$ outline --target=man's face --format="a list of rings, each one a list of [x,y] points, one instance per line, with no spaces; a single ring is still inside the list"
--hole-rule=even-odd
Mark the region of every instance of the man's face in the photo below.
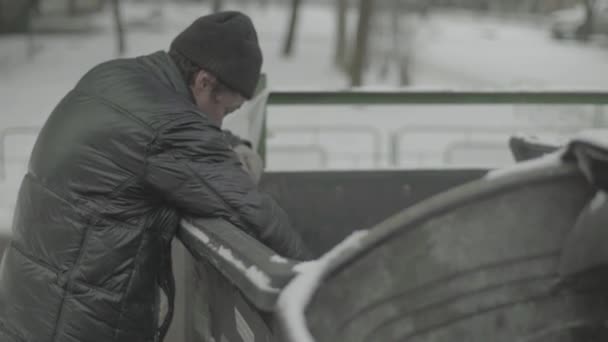
[[[210,118],[217,126],[221,127],[224,117],[240,108],[246,99],[238,93],[221,84],[214,76],[204,71],[199,71],[195,77],[191,88],[197,107],[203,112],[207,114]]]

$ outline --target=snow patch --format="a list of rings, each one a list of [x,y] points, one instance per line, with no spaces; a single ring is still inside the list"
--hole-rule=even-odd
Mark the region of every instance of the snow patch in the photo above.
[[[314,292],[318,287],[323,276],[330,265],[334,260],[348,250],[358,248],[361,244],[362,239],[368,234],[368,230],[364,230],[354,232],[347,238],[324,255],[318,260],[308,262],[304,262],[294,266],[294,270],[300,274],[294,280],[289,283],[279,297],[277,307],[287,327],[286,332],[292,341],[303,342],[314,342],[314,339],[307,327],[305,317],[305,309],[309,302]]]
[[[303,273],[307,271],[308,269],[316,267],[317,263],[317,260],[314,261],[302,262],[294,266],[293,269],[296,273]]]
[[[218,254],[233,265],[239,270],[243,272],[250,281],[260,289],[271,292],[279,292],[280,290],[276,288],[271,286],[271,281],[270,277],[261,270],[254,266],[247,267],[242,260],[238,259],[232,252],[231,250],[223,246],[219,246],[218,251],[217,249]]]
[[[525,134],[520,132],[512,135],[515,139],[516,138],[522,139],[528,142],[546,145],[550,146],[554,146],[556,147],[565,145],[567,143],[567,139],[565,139],[556,135],[542,134],[544,135],[535,135]]]
[[[205,244],[209,244],[210,243],[210,239],[208,235],[207,235],[198,228],[189,222],[183,219],[181,225],[197,238]]]
[[[569,142],[561,142],[555,145],[565,146],[554,152],[535,159],[515,164],[514,166],[494,170],[487,173],[484,179],[493,180],[498,178],[535,170],[558,165],[562,163],[562,157],[569,144],[579,142],[592,145],[602,149],[608,150],[608,129],[592,129],[579,132],[569,140]],[[586,165],[579,165],[582,171],[591,179],[590,171],[585,169]],[[537,140],[541,142],[545,142],[545,140]]]
[[[573,141],[576,141],[590,144],[598,147],[604,149],[608,150],[608,129],[587,129],[589,130],[584,130],[580,132],[574,137]]]
[[[279,290],[269,285],[271,284],[271,280],[267,274],[255,266],[250,266],[245,273],[248,278],[260,288],[273,292]]]
[[[210,248],[217,252],[218,255],[227,261],[239,270],[244,273],[247,278],[259,289],[269,292],[280,292],[278,288],[271,286],[271,280],[269,276],[261,270],[255,266],[247,267],[245,263],[234,255],[231,249],[219,244],[212,244],[209,236],[192,224],[185,220],[182,220],[182,227],[199,239]]]
[[[564,148],[557,151],[538,158],[516,164],[511,166],[490,171],[483,177],[487,180],[495,180],[499,178],[515,175],[528,172],[553,166],[561,165]]]
[[[274,255],[270,258],[271,262],[278,263],[288,263],[288,260],[285,258],[279,255]]]
[[[592,200],[590,204],[590,212],[594,212],[605,206],[607,200],[607,196],[606,192],[600,190]]]
[[[248,270],[246,266],[243,262],[243,261],[235,257],[231,250],[223,246],[219,246],[219,249],[217,250],[218,254],[230,263],[234,265],[237,269],[244,271]]]

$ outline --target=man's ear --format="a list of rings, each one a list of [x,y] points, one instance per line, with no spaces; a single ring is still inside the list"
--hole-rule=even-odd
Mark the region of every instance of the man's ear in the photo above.
[[[214,76],[203,70],[199,70],[196,74],[194,78],[194,87],[198,87],[202,90],[213,86],[215,80]]]
[[[204,89],[207,82],[205,79],[205,73],[201,70],[200,70],[195,73],[193,78],[192,81],[192,88],[200,91],[200,90]]]

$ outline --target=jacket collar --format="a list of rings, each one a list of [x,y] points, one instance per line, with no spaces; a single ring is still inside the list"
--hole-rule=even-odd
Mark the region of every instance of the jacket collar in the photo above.
[[[172,89],[184,96],[194,103],[194,100],[190,90],[182,76],[177,66],[167,52],[163,51],[160,51],[144,56],[138,58],[141,62],[150,67],[155,76]]]

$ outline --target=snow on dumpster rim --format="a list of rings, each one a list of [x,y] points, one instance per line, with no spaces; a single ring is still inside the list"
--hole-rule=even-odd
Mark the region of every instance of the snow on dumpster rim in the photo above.
[[[182,220],[181,225],[186,230],[201,241],[211,249],[241,272],[259,289],[268,292],[277,293],[281,291],[278,288],[271,286],[271,279],[265,272],[254,265],[247,267],[244,262],[232,253],[232,250],[220,244],[212,244],[209,236],[191,223],[186,220]]]
[[[320,282],[330,266],[337,258],[348,250],[358,248],[361,244],[362,239],[368,234],[368,230],[353,231],[353,233],[320,258],[316,260],[308,262],[303,262],[294,266],[294,271],[299,273],[285,288],[279,297],[277,305],[277,310],[281,319],[286,326],[285,333],[288,335],[291,342],[315,342],[307,326],[305,316],[305,310],[314,292],[318,287]]]
[[[285,258],[277,254],[274,254],[270,259],[271,262],[283,264],[290,262]]]
[[[575,135],[572,141],[577,142],[581,142],[590,144],[606,150],[608,150],[608,129],[586,129]]]
[[[556,147],[565,145],[570,139],[554,134],[533,134],[521,132],[516,132],[510,137],[521,139],[528,142],[533,143],[546,145],[550,146],[554,146]]]
[[[562,147],[556,151],[535,159],[515,164],[515,165],[490,171],[483,177],[487,180],[495,180],[495,179],[522,173],[559,165],[562,163],[562,158],[569,144],[576,142],[580,142],[585,143],[604,149],[608,151],[608,129],[588,129],[580,132],[575,135]]]
[[[562,148],[553,153],[547,154],[541,157],[526,161],[514,164],[514,165],[489,171],[485,176],[484,179],[489,180],[494,180],[532,171],[560,165],[562,162],[562,158],[565,149]]]
[[[187,221],[183,219],[181,225],[193,235],[205,244],[209,244],[210,240],[209,236],[199,229]]]

